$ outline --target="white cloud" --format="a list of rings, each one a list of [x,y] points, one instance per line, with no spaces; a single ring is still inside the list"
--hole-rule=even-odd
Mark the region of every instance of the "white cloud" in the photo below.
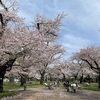
[[[63,37],[63,41],[58,41],[62,43],[67,52],[66,56],[71,56],[72,53],[77,52],[82,48],[89,46],[93,43],[92,42],[91,40],[83,39],[82,37],[78,37],[74,35],[68,34]]]
[[[71,54],[71,53],[79,50],[80,48],[91,45],[92,44],[96,44],[100,45],[100,41],[99,43],[100,37],[100,32],[98,30],[100,26],[100,0],[60,0],[62,1],[56,0],[18,0],[20,4],[19,15],[23,17],[26,17],[26,23],[31,23],[29,22],[33,21],[34,16],[39,13],[39,14],[43,14],[48,17],[53,18],[59,14],[63,12],[69,15],[63,20],[63,25],[65,26],[62,26],[61,35],[59,38],[59,42],[63,44],[66,49],[67,53]]]
[[[88,44],[92,42],[86,39],[84,39],[80,37],[75,36],[75,35],[68,34],[64,36],[64,37],[68,43],[69,40],[70,43],[78,45],[82,45],[86,43],[87,44]]]

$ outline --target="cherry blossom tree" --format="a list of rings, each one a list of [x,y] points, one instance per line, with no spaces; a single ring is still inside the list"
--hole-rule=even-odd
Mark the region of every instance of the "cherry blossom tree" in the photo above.
[[[40,45],[42,47],[39,47],[37,51],[34,53],[36,53],[36,57],[38,62],[36,67],[39,69],[37,69],[40,75],[41,75],[40,84],[43,84],[44,80],[44,77],[48,67],[54,65],[57,61],[57,60],[61,59],[61,57],[64,52],[64,50],[61,45],[54,43],[57,38],[58,38],[59,34],[58,34],[60,29],[61,23],[62,18],[66,15],[62,14],[60,15],[59,15],[53,20],[49,19],[44,16],[37,15],[35,19],[35,23],[34,21],[33,25],[38,31],[40,35],[38,36],[42,36],[45,38],[41,38],[41,42],[42,41],[40,44],[42,43],[42,45]]]
[[[81,84],[82,82],[84,77],[88,76],[86,75],[92,76],[96,74],[91,70],[89,69],[91,68],[87,68],[86,62],[85,64],[82,60],[82,62],[77,62],[77,63],[71,60],[71,59],[69,60],[65,60],[67,61],[60,62],[58,67],[55,68],[60,71],[63,76],[63,79],[61,80],[65,81],[67,79],[73,79],[73,81],[76,80],[80,79],[79,80]]]
[[[90,68],[94,71],[94,72],[98,74],[98,88],[100,88],[100,67],[99,62],[100,64],[100,58],[99,60],[100,56],[99,54],[100,52],[100,47],[96,46],[90,46],[92,47],[88,47],[84,49],[81,49],[80,52],[74,54],[72,58],[73,59],[79,61],[83,61],[89,65],[90,66],[86,66]]]
[[[89,66],[86,62],[82,61],[83,63],[80,65],[81,69],[79,73],[80,84],[81,83],[83,82],[83,79],[88,78],[86,81],[89,83],[91,83],[92,79],[97,75]]]
[[[2,9],[0,11],[0,92],[4,91],[3,90],[3,82],[4,76],[6,72],[11,70],[13,65],[18,58],[19,60],[19,57],[28,58],[30,58],[31,63],[30,64],[37,66],[38,72],[39,72],[41,76],[41,80],[40,83],[43,83],[44,79],[44,77],[47,67],[57,63],[61,58],[63,53],[64,53],[64,50],[61,45],[54,43],[55,41],[58,37],[62,18],[66,15],[63,14],[59,15],[53,20],[46,18],[47,17],[37,15],[37,16],[33,24],[33,29],[25,25],[24,20],[24,18],[20,18],[17,14],[18,9],[16,7],[17,2],[16,1],[12,2],[12,0],[8,0],[8,3],[7,0],[0,0],[0,4]],[[22,73],[19,74],[22,75]],[[20,66],[23,67],[22,65]],[[35,31],[34,29],[35,27]],[[32,61],[33,59],[33,63]],[[22,64],[24,63],[20,63]]]
[[[39,43],[38,41],[40,37],[39,37],[37,33],[39,32],[35,31],[30,31],[29,27],[24,24],[24,18],[21,18],[17,16],[16,2],[17,1],[13,2],[10,0],[8,0],[9,2],[7,3],[7,0],[3,0],[0,0],[1,9],[0,12],[1,19],[0,24],[0,92],[4,91],[3,90],[3,82],[4,76],[6,72],[6,71],[10,71],[11,70],[13,65],[17,58],[22,57],[20,56],[25,56],[30,54],[30,51],[37,47],[37,46]],[[7,6],[5,5],[7,4]]]
[[[8,66],[12,66],[15,60],[16,60],[15,56],[13,56],[13,54],[9,52],[7,52],[7,49],[5,47],[5,42],[6,38],[5,40],[6,35],[9,35],[6,33],[9,33],[9,29],[12,24],[15,23],[20,19],[17,15],[17,8],[15,7],[16,3],[17,2],[11,3],[11,0],[8,0],[8,3],[7,0],[0,0],[0,92],[4,91],[3,90],[3,80],[6,70],[10,70],[11,67]],[[10,60],[7,60],[8,59]]]
[[[59,62],[59,64],[56,68],[56,70],[60,71],[60,73],[62,76],[62,81],[66,81],[66,78],[67,80],[70,76],[70,70],[69,66],[70,68],[69,61],[65,60],[67,61],[63,61]]]
[[[62,46],[56,45],[49,46],[51,45],[47,46],[45,50],[45,46],[44,49],[41,50],[41,52],[39,52],[39,55],[37,57],[38,62],[36,63],[35,64],[36,67],[38,72],[41,76],[40,84],[41,83],[42,85],[44,81],[44,77],[47,72],[48,74],[48,67],[52,66],[50,67],[52,67],[53,65],[54,67],[58,59],[59,60],[60,59],[63,52],[64,52],[63,48],[60,47]],[[59,56],[57,55],[60,54]]]

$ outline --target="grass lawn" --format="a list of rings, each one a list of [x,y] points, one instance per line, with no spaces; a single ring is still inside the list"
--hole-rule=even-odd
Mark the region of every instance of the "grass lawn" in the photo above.
[[[0,99],[4,97],[17,95],[19,93],[17,92],[12,90],[15,89],[13,90],[19,89],[23,89],[24,91],[24,87],[22,86],[21,88],[20,83],[20,82],[12,84],[11,84],[8,82],[4,82],[4,87],[3,85],[4,89],[4,92],[2,93],[0,93]],[[27,88],[35,88],[44,87],[44,85],[40,85],[40,83],[35,81],[36,82],[28,83],[27,84]],[[8,91],[11,90],[13,91]]]
[[[84,90],[89,90],[96,91],[100,91],[100,89],[98,89],[98,83],[90,83],[90,86],[86,86],[85,83],[81,83],[83,84],[79,84],[82,88]]]
[[[0,99],[4,97],[17,95],[18,93],[19,92],[7,91],[2,92],[4,93],[0,93]]]
[[[12,84],[11,84],[8,82],[4,82],[4,92],[2,93],[0,93],[0,99],[4,97],[17,95],[19,93],[15,91],[10,91],[8,90],[12,90],[15,89],[13,90],[19,89],[23,89],[24,91],[24,87],[22,86],[21,88],[20,83],[20,82]],[[100,91],[100,89],[98,89],[98,84],[96,83],[91,83],[90,86],[85,86],[85,83],[81,84],[79,84],[82,88],[84,90],[89,90],[96,91]],[[35,81],[31,83],[27,83],[27,88],[40,88],[41,86],[41,88],[46,86],[42,85],[40,85],[39,81],[37,81],[39,82]],[[63,87],[63,83],[62,85],[59,87]]]
[[[83,88],[81,89],[85,90],[98,91],[100,91],[100,89],[98,89],[98,83],[90,83],[90,86],[86,86],[86,84],[85,86],[86,82],[81,83],[83,84],[78,84]],[[62,85],[59,87],[63,88],[63,82]]]

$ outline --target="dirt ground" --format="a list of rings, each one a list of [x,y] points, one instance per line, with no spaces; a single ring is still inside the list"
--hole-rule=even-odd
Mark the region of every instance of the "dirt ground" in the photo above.
[[[66,89],[63,88],[63,89],[57,87],[53,88],[55,89],[49,90],[46,88],[39,88],[29,89],[25,91],[21,90],[17,90],[21,93],[19,95],[12,97],[10,97],[2,99],[3,100],[100,100],[100,92],[97,92],[84,90],[80,91],[82,90],[77,90],[77,92],[75,93],[71,92],[67,92]]]

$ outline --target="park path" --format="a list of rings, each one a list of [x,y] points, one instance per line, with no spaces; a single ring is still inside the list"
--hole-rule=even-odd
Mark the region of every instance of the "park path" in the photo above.
[[[76,97],[71,97],[71,95],[69,95],[65,89],[56,88],[52,90],[49,90],[45,88],[46,89],[42,89],[36,90],[37,92],[28,98],[24,100],[80,100]]]
[[[100,100],[100,92],[86,91],[85,91],[81,90],[83,91],[79,90],[75,93],[69,92],[68,92],[64,89],[58,88],[52,89],[54,90],[49,90],[45,88],[46,89],[37,89],[39,90],[35,89],[34,91],[38,91],[37,92],[28,98],[24,100]]]
[[[47,88],[37,88],[29,89],[25,91],[20,90],[20,94],[16,96],[2,99],[3,100],[100,100],[100,92],[88,91],[84,90],[80,91],[82,90],[79,90],[75,93],[65,91],[67,90],[63,88],[63,89],[56,87],[52,90],[48,90]]]

